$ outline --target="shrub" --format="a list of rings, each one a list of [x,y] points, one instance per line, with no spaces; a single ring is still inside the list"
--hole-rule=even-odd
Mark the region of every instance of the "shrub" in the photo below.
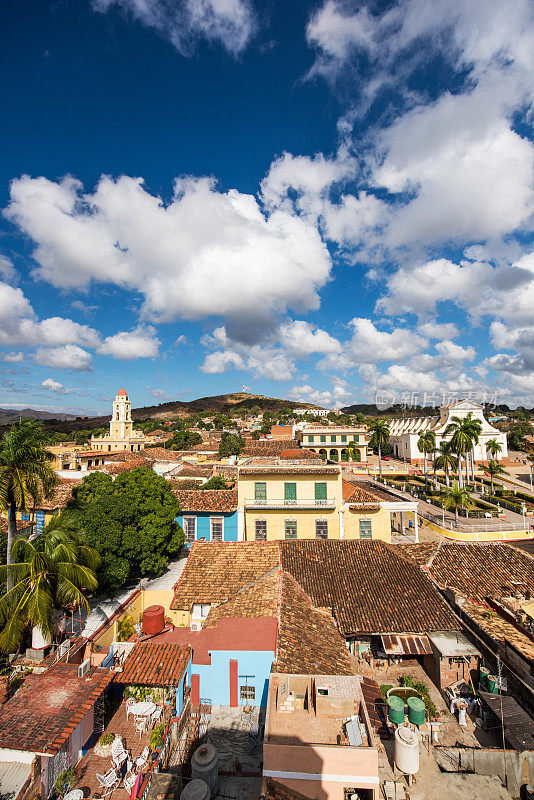
[[[102,747],[110,745],[113,741],[114,739],[114,735],[110,732],[105,732],[101,737],[98,743]]]
[[[164,741],[164,732],[165,728],[164,724],[160,724],[153,729],[151,733],[150,742],[150,746],[152,750],[163,747]]]
[[[394,686],[385,684],[384,685],[380,685],[380,690],[382,695],[385,700],[387,696],[387,692]]]

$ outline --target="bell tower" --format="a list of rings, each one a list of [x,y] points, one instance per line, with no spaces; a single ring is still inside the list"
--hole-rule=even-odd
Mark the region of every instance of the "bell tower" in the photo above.
[[[113,404],[112,418],[110,422],[110,437],[123,438],[132,438],[131,403],[125,389],[121,388],[117,394]]]

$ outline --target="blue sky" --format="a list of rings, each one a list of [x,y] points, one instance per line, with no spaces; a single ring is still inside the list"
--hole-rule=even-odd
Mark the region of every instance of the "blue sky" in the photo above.
[[[248,0],[19,0],[0,7],[2,117],[0,177],[0,406],[108,412],[110,397],[125,384],[136,406],[239,390],[244,383],[250,391],[335,407],[352,402],[439,402],[459,396],[534,406],[534,146],[531,138],[534,71],[534,8],[530,0],[411,0],[383,3],[330,0],[315,3]]]

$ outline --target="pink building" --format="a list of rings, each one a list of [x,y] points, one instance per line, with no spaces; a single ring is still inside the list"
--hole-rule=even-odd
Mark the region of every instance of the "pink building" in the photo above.
[[[270,678],[263,754],[264,758],[264,776],[311,800],[344,800],[355,795],[361,800],[379,800],[378,754],[377,745],[359,680],[356,676],[273,674]]]

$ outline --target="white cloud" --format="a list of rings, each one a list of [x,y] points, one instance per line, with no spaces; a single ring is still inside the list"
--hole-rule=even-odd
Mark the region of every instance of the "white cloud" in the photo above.
[[[4,255],[0,254],[0,277],[8,283],[13,284],[17,282],[18,278],[18,274],[11,259]]]
[[[460,335],[457,326],[453,323],[439,323],[435,321],[428,321],[418,326],[418,330],[422,335],[431,339],[440,339],[444,338],[451,339],[455,338]]]
[[[325,331],[316,327],[310,323],[300,320],[293,321],[281,324],[277,333],[280,344],[294,356],[300,358],[305,357],[314,353],[335,353],[341,351],[341,344],[333,337]]]
[[[119,7],[130,13],[134,18],[146,26],[154,29],[170,40],[176,49],[184,56],[192,55],[200,39],[204,39],[211,43],[216,42],[220,44],[230,53],[237,57],[246,47],[255,32],[256,22],[251,3],[247,0],[93,0],[93,5],[96,10],[104,12],[114,5]]]
[[[60,394],[67,394],[68,392],[62,384],[54,379],[49,378],[44,380],[41,384],[42,388],[53,393]]]
[[[2,358],[3,362],[14,363],[21,363],[24,359],[24,352],[7,352]]]
[[[317,364],[320,368],[328,370],[345,370],[359,364],[374,364],[381,361],[397,361],[408,358],[422,351],[428,342],[416,333],[406,328],[394,328],[391,332],[380,331],[370,319],[360,318],[353,318],[349,324],[353,331],[351,339],[344,343],[342,351],[338,354],[328,355]]]
[[[98,305],[93,305],[87,304],[80,300],[76,300],[71,302],[71,307],[74,309],[87,316],[92,316],[97,309],[98,309]]]
[[[288,393],[288,397],[300,402],[306,402],[329,408],[337,408],[347,404],[353,396],[354,392],[347,387],[346,381],[340,378],[335,378],[331,389],[322,391],[318,390],[308,384],[293,387]]]
[[[94,194],[82,196],[80,184],[69,177],[58,183],[42,178],[23,176],[11,184],[11,204],[5,214],[37,243],[33,255],[39,265],[36,276],[64,289],[87,287],[92,281],[108,282],[143,293],[145,300],[142,311],[146,318],[170,321],[181,315],[192,320],[218,314],[231,321],[247,315],[249,331],[266,325],[272,318],[290,307],[300,310],[315,309],[319,304],[318,290],[329,278],[331,262],[327,249],[313,225],[285,210],[275,210],[266,218],[254,197],[233,190],[220,194],[209,179],[178,179],[172,201],[165,204],[145,190],[140,179],[102,177]]]
[[[184,334],[180,334],[177,338],[175,342],[175,346],[185,345],[187,342],[187,338]]]
[[[201,368],[203,372],[210,374],[216,374],[224,372],[230,369],[234,369],[252,372],[257,377],[263,377],[269,380],[278,381],[290,380],[295,370],[295,364],[291,357],[283,350],[268,346],[246,344],[233,340],[223,326],[214,330],[212,334],[202,337],[201,342],[204,346],[213,349],[212,353],[208,353]]]
[[[81,371],[87,371],[92,370],[92,357],[90,353],[75,345],[63,345],[63,346],[52,348],[38,348],[33,357],[37,364],[58,369],[69,369]]]
[[[156,358],[159,353],[158,349],[161,343],[157,337],[155,328],[151,326],[144,327],[139,325],[135,330],[121,332],[105,338],[102,343],[97,346],[97,353],[104,355],[110,355],[116,359],[125,360],[134,360],[140,358]]]
[[[168,394],[165,390],[158,388],[147,386],[147,389],[152,397],[162,402],[164,402],[172,399],[172,395]]]

